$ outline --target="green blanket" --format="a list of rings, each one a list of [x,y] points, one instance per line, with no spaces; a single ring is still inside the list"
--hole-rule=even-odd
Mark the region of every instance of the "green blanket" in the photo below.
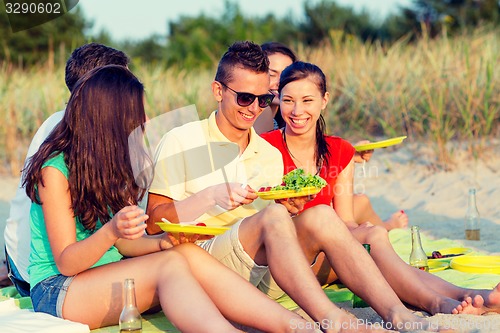
[[[451,269],[447,269],[433,274],[462,287],[481,288],[491,289],[500,282],[500,275],[494,274],[479,274],[465,273]],[[164,316],[162,312],[143,316],[143,332],[179,332]],[[389,233],[390,240],[399,256],[407,262],[411,249],[411,238],[409,230],[395,229]],[[342,285],[338,284],[323,287],[326,294],[333,302],[344,302],[352,300],[353,294],[346,288]],[[429,251],[450,247],[462,247],[463,245],[458,241],[447,239],[442,239],[434,240],[422,234],[422,246]],[[31,308],[31,302],[29,298],[21,298],[13,286],[0,289],[0,301],[10,298],[15,298],[20,308]],[[284,296],[277,301],[285,307],[292,310],[298,307],[288,296]],[[94,330],[91,332],[107,333],[118,332],[118,326],[112,326]]]

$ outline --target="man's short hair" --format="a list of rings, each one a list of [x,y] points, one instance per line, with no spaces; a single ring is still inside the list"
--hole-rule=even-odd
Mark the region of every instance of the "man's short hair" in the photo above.
[[[85,74],[94,68],[109,65],[115,65],[128,66],[129,62],[129,59],[125,53],[110,47],[96,43],[88,43],[74,50],[66,64],[65,73],[65,82],[71,93],[77,81]]]
[[[215,80],[226,84],[232,80],[232,70],[237,67],[252,71],[256,73],[268,73],[269,69],[269,61],[266,54],[259,45],[249,41],[239,41],[230,46],[219,62]]]

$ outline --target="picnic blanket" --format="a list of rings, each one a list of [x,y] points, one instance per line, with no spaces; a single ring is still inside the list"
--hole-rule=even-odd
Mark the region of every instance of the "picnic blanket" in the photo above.
[[[14,287],[7,287],[0,290],[0,305],[6,301],[11,302],[8,306],[8,312],[0,306],[0,325],[2,333],[33,332],[41,332],[47,326],[40,326],[36,331],[29,328],[42,324],[38,315],[44,315],[32,312],[30,299],[20,297]],[[500,275],[494,274],[484,274],[466,273],[450,269],[432,273],[450,282],[462,287],[491,289],[500,282]],[[143,316],[143,332],[157,333],[162,332],[179,332],[165,317],[162,312]],[[389,233],[390,240],[399,256],[404,260],[408,260],[411,249],[411,236],[409,230],[395,229]],[[351,301],[354,295],[344,286],[340,284],[334,284],[324,287],[325,294],[334,302],[346,302]],[[463,247],[460,241],[445,239],[434,239],[422,234],[422,246],[429,251],[450,247]],[[56,321],[46,324],[52,327],[50,332],[56,332],[60,325],[65,328],[59,332],[89,332],[87,326],[52,317]],[[286,295],[277,300],[282,306],[293,311],[299,307]],[[114,333],[120,331],[117,325],[90,331],[94,333]],[[22,323],[17,321],[19,317],[13,315],[16,311],[22,311]]]

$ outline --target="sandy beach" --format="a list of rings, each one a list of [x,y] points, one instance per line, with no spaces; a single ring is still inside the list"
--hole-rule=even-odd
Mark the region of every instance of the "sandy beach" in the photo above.
[[[403,145],[377,150],[369,163],[364,166],[358,165],[356,171],[355,191],[366,193],[371,199],[376,211],[384,218],[396,211],[403,209],[409,216],[411,225],[419,225],[423,233],[430,238],[446,238],[455,240],[466,247],[492,254],[500,254],[500,157],[490,153],[477,160],[467,160],[457,151],[455,157],[457,162],[452,171],[444,171],[434,166],[432,150],[428,146],[407,141]],[[432,323],[439,323],[446,327],[451,327],[461,332],[500,332],[500,315],[492,314],[480,316],[466,315],[436,315],[431,317]],[[468,189],[474,187],[477,191],[477,206],[481,216],[481,241],[466,241],[464,234],[464,216],[466,211]],[[13,196],[19,180],[15,177],[2,176],[0,182],[0,229],[2,235],[8,211],[9,201]],[[375,323],[380,323],[381,319],[371,308],[353,309],[347,304],[340,305],[360,318]],[[499,152],[499,145],[497,141],[493,151]],[[3,236],[0,243],[3,250]]]

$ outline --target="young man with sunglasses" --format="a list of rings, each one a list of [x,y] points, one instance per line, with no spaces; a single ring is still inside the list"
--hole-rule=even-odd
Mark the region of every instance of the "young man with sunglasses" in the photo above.
[[[161,231],[155,223],[165,218],[174,223],[197,220],[211,226],[230,226],[229,230],[208,240],[198,241],[200,246],[273,298],[281,296],[284,291],[316,321],[323,324],[324,332],[357,332],[370,330],[361,324],[349,325],[355,320],[333,304],[324,293],[310,267],[315,255],[324,250],[331,254],[330,258],[336,271],[346,285],[372,305],[385,321],[390,321],[393,325],[418,321],[401,303],[363,247],[354,239],[341,220],[329,209],[318,206],[296,216],[308,198],[283,199],[276,203],[259,199],[254,189],[264,186],[273,186],[281,183],[283,166],[280,152],[258,136],[252,126],[257,118],[273,99],[269,89],[268,58],[259,46],[250,42],[237,42],[230,47],[220,61],[212,88],[213,94],[218,103],[218,109],[205,120],[190,123],[174,129],[162,138],[155,156],[155,176],[149,192],[147,213],[149,217],[147,232],[154,233]],[[311,226],[330,224],[335,231],[330,233],[314,228],[311,233],[324,236],[317,249],[302,249],[301,235],[297,231],[295,223],[306,223]],[[194,241],[196,237],[180,237],[177,242]],[[366,288],[369,284],[377,287]]]

